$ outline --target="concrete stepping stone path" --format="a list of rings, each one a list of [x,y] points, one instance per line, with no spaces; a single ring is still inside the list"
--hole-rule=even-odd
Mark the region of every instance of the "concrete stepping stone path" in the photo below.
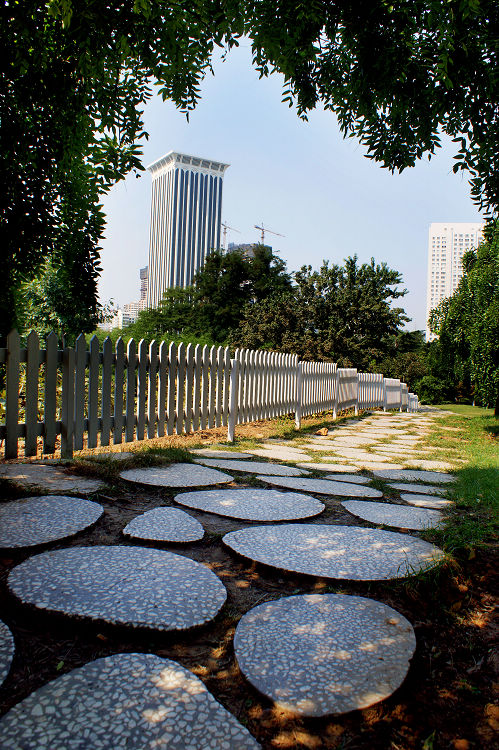
[[[246,452],[226,451],[222,450],[202,449],[194,449],[189,452],[198,456],[203,456],[207,458],[232,459],[251,459],[253,454]]]
[[[0,621],[0,685],[3,683],[9,672],[15,650],[15,645],[13,636],[9,628],[4,622]]]
[[[167,551],[131,546],[94,546],[90,547],[74,547],[47,552],[29,558],[12,570],[8,578],[8,587],[22,602],[40,609],[117,624],[159,630],[182,630],[206,623],[214,618],[226,600],[226,590],[219,578],[205,566],[193,560]]]
[[[390,482],[389,486],[402,492],[425,494],[435,495],[439,495],[445,493],[445,489],[439,486],[433,485],[416,484],[412,483],[396,483]]]
[[[416,647],[416,641],[412,625],[397,611],[379,602],[364,597],[330,594],[312,594],[286,597],[259,605],[243,616],[237,626],[234,641],[235,655],[241,671],[254,687],[284,709],[305,716],[318,716],[343,713],[368,707],[391,695],[403,682]]]
[[[444,508],[454,505],[453,501],[447,500],[427,494],[415,494],[401,494],[401,499],[413,506],[436,509],[438,510]]]
[[[206,466],[211,467],[215,467],[232,471],[257,474],[264,472],[277,476],[292,477],[305,475],[309,473],[305,470],[278,464],[259,462],[252,461],[252,462],[237,461],[210,459],[200,459],[195,461]]]
[[[392,469],[390,470],[382,470],[374,471],[374,474],[379,478],[391,480],[406,480],[410,482],[420,481],[425,482],[434,482],[438,484],[449,483],[455,481],[455,477],[449,474],[431,471],[427,471],[411,469],[404,469],[398,470]]]
[[[430,510],[389,503],[384,503],[350,500],[342,502],[343,507],[353,515],[375,524],[381,524],[392,527],[415,530],[420,530],[440,527],[443,517],[439,510]]]
[[[417,459],[410,459],[405,462],[407,466],[419,469],[430,470],[443,470],[441,471],[451,470],[454,468],[454,464],[444,461],[433,460]]]
[[[444,557],[444,553],[433,545],[411,536],[384,530],[346,526],[315,524],[285,524],[277,526],[257,526],[230,532],[223,537],[223,542],[234,551],[246,558],[285,571],[335,579],[358,580],[382,580],[403,578],[432,567]]]
[[[341,481],[335,481],[323,479],[289,477],[278,478],[268,475],[258,475],[257,479],[267,483],[286,488],[301,490],[307,492],[336,496],[365,497],[371,498],[382,497],[382,492],[369,487],[365,487],[360,485]]]
[[[368,484],[371,480],[367,477],[357,475],[347,474],[338,474],[334,473],[332,474],[326,474],[323,478],[327,480],[338,481],[347,483],[360,484]]]
[[[124,535],[139,539],[168,542],[193,542],[202,539],[204,535],[204,528],[196,519],[179,509],[168,507],[160,507],[149,511],[133,519],[123,530]]]
[[[141,484],[166,487],[181,487],[206,486],[232,482],[234,478],[222,472],[194,464],[186,463],[178,463],[163,467],[151,467],[139,469],[131,469],[120,473],[120,477],[125,480]]]
[[[51,496],[30,497],[0,505],[0,548],[16,548],[33,546],[44,544],[71,536],[91,526],[100,518],[104,511],[100,504],[84,499],[73,497],[50,495]]]
[[[215,490],[182,493],[175,497],[175,501],[190,508],[233,518],[257,521],[273,521],[301,519],[318,515],[324,510],[324,504],[314,498],[301,494],[251,488],[249,489],[237,489]]]
[[[23,748],[55,750],[97,750],[153,748],[160,750],[193,750],[199,748],[210,750],[255,750],[260,746],[247,731],[208,691],[200,679],[176,662],[150,654],[130,653],[110,656],[93,661],[60,677],[38,689],[10,710],[0,721],[1,747],[16,750]]]
[[[324,458],[319,462],[314,463],[310,462],[296,463],[299,468],[311,469],[320,471],[339,472],[346,473],[350,472],[353,473],[357,472],[356,467],[345,464],[337,464],[334,458]]]
[[[48,493],[59,494],[69,492],[84,494],[95,492],[104,486],[103,481],[83,477],[68,473],[58,466],[49,466],[37,464],[7,464],[0,467],[0,478],[5,478],[22,487],[33,488],[39,488]]]
[[[299,449],[273,446],[273,447],[250,450],[249,452],[254,456],[262,457],[268,459],[274,459],[292,462],[304,460],[307,460],[308,454],[304,451]]]

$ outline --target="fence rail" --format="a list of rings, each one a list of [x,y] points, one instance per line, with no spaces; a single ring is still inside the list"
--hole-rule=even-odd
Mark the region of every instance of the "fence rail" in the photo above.
[[[69,457],[86,444],[89,448],[167,435],[187,433],[214,427],[228,426],[228,439],[233,441],[235,425],[294,413],[298,429],[303,417],[331,410],[335,419],[340,410],[379,408],[417,410],[419,401],[400,380],[385,378],[381,374],[359,373],[354,368],[338,368],[334,362],[299,362],[297,355],[263,351],[237,350],[231,360],[229,348],[139,341],[130,340],[126,346],[121,338],[114,346],[108,337],[101,346],[95,335],[88,345],[84,336],[79,335],[74,347],[59,349],[56,334],[50,333],[43,348],[35,331],[29,334],[25,347],[21,347],[18,332],[12,331],[8,336],[6,348],[0,348],[0,361],[5,381],[4,423],[0,425],[0,438],[4,443],[4,458],[18,457],[20,439],[24,440],[24,456],[36,456],[39,436],[43,438],[43,453],[54,453],[59,435],[62,456]]]

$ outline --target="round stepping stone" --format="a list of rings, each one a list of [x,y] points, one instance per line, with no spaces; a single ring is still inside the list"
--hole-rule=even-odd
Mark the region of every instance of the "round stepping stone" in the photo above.
[[[415,530],[419,530],[433,528],[440,526],[443,518],[442,514],[436,510],[429,510],[422,508],[415,508],[402,505],[387,503],[381,503],[351,500],[342,502],[343,507],[354,515],[367,521],[377,524],[381,524],[393,527]]]
[[[208,691],[199,678],[176,662],[150,654],[130,653],[110,656],[93,661],[60,677],[38,689],[10,710],[0,721],[3,748],[68,748],[102,750],[113,748],[152,748],[173,750],[237,748],[243,750],[254,750],[260,746],[249,733]]]
[[[346,474],[329,474],[323,477],[323,478],[328,480],[346,482],[344,483],[363,484],[368,484],[371,480],[368,478],[363,476]]]
[[[258,526],[230,532],[223,537],[223,542],[237,553],[247,558],[282,570],[327,578],[353,580],[381,580],[403,578],[432,567],[445,556],[439,548],[418,538],[390,531],[348,526],[309,524],[285,524],[278,526]]]
[[[446,492],[443,488],[438,486],[418,484],[404,483],[390,483],[389,486],[402,492],[415,493],[422,494],[439,495]]]
[[[260,462],[251,462],[224,460],[208,459],[200,459],[195,462],[200,463],[206,466],[219,468],[233,471],[258,474],[264,472],[277,476],[291,477],[304,475],[309,473],[307,471],[283,465]]]
[[[334,713],[339,714],[368,707],[391,695],[403,682],[416,647],[416,640],[412,626],[400,613],[381,603],[364,597],[327,594],[311,594],[283,598],[257,606],[244,615],[237,626],[234,641],[235,654],[241,671],[254,687],[284,709],[306,716],[321,716]]]
[[[308,455],[305,451],[291,448],[280,448],[276,446],[276,447],[251,450],[251,455],[262,457],[268,459],[274,459],[293,462],[307,459]]]
[[[335,471],[348,473],[349,472],[355,473],[358,470],[354,467],[345,465],[338,465],[325,462],[323,463],[319,462],[317,463],[308,462],[296,464],[299,468],[312,469],[318,471],[334,472]],[[352,479],[349,477],[347,481],[362,483],[370,481],[369,479],[362,477],[357,477]],[[342,474],[338,474],[334,475],[339,478]]]
[[[168,507],[160,507],[149,511],[133,519],[123,530],[123,534],[135,538],[168,542],[191,542],[200,540],[204,535],[204,530],[201,524],[190,515],[179,509]]]
[[[118,624],[160,630],[181,630],[203,624],[214,618],[226,600],[226,590],[221,581],[208,568],[193,560],[167,551],[128,546],[95,546],[91,547],[74,547],[47,552],[31,557],[13,569],[8,578],[8,587],[21,601],[41,609]]]
[[[256,478],[264,482],[278,486],[320,494],[342,496],[365,497],[382,497],[382,492],[369,487],[360,486],[355,484],[337,481],[322,479],[286,477],[277,479],[272,476],[260,475]]]
[[[15,647],[14,639],[10,630],[4,622],[0,621],[0,685],[3,683],[9,672],[12,661],[14,655]]]
[[[0,548],[13,548],[26,547],[43,544],[73,535],[92,525],[100,518],[104,511],[100,504],[80,498],[61,496],[44,496],[27,498],[17,501],[0,504]]]
[[[98,491],[105,485],[99,480],[87,478],[68,473],[60,467],[35,464],[9,464],[0,466],[0,478],[8,479],[21,486],[30,488],[37,487],[47,492],[59,494],[67,492],[72,492],[84,494]]]
[[[209,458],[232,459],[251,459],[253,454],[246,452],[226,451],[222,450],[202,449],[194,449],[190,451],[191,453]]]
[[[151,467],[139,469],[131,469],[120,473],[120,477],[125,480],[142,484],[167,487],[180,487],[205,486],[233,482],[233,477],[218,471],[194,464],[186,463],[178,463],[162,467]]]
[[[367,470],[377,473],[378,471],[385,470],[389,471],[402,469],[402,465],[384,461],[374,462],[361,461],[353,462],[356,467]]]
[[[449,483],[455,481],[455,477],[449,474],[439,472],[419,470],[412,470],[402,469],[400,470],[393,469],[389,470],[382,470],[374,471],[374,474],[380,478],[398,480],[434,482],[438,484],[445,483]]]
[[[263,521],[274,521],[300,519],[317,515],[324,510],[324,504],[314,498],[298,493],[287,493],[274,490],[252,489],[233,489],[183,493],[175,497],[175,501],[183,505],[203,511],[229,517],[248,520]]]
[[[413,506],[437,509],[437,510],[454,505],[452,501],[443,499],[440,497],[427,494],[401,494],[401,499]]]

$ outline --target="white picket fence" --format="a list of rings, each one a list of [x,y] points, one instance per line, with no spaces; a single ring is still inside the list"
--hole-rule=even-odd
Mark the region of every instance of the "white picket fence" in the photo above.
[[[87,344],[84,335],[79,336],[74,347],[58,348],[56,334],[50,333],[43,348],[35,331],[28,335],[26,347],[21,347],[18,333],[14,331],[8,336],[6,348],[0,348],[0,363],[5,381],[4,422],[0,426],[0,437],[6,459],[18,457],[20,439],[24,441],[24,456],[37,455],[38,438],[43,438],[43,453],[54,453],[59,435],[62,457],[71,457],[74,450],[164,436],[226,426],[229,440],[233,440],[236,425],[295,413],[296,426],[300,427],[302,417],[332,410],[334,419],[341,410],[378,408],[418,410],[418,400],[400,380],[386,379],[380,374],[358,373],[354,368],[337,368],[335,363],[299,362],[297,355],[263,351],[237,350],[231,360],[229,348],[139,341],[130,340],[126,346],[120,338],[114,348],[109,338],[101,346],[96,336]]]

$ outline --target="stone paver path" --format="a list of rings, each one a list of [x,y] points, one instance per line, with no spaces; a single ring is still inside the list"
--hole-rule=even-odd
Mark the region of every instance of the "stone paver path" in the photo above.
[[[369,487],[351,483],[322,479],[287,477],[277,478],[271,476],[258,475],[257,479],[267,483],[282,487],[320,494],[335,496],[364,497],[373,498],[378,497],[382,497],[382,492]]]
[[[437,510],[430,510],[389,503],[381,503],[362,501],[351,500],[342,502],[343,507],[354,515],[372,523],[405,529],[418,530],[439,527],[442,523],[443,515]]]
[[[356,473],[358,469],[354,466],[346,464],[338,464],[336,459],[334,458],[321,457],[321,462],[309,462],[297,463],[297,466],[301,468],[312,469],[320,471]]]
[[[306,716],[321,716],[333,713],[338,714],[367,707],[391,695],[403,682],[416,646],[416,640],[412,626],[400,613],[381,603],[364,597],[327,594],[285,597],[257,606],[244,615],[237,626],[234,642],[235,653],[240,669],[255,688],[285,709]]]
[[[59,494],[70,492],[81,494],[96,492],[104,486],[100,480],[82,477],[64,471],[61,467],[36,464],[7,464],[0,466],[0,478],[8,479],[23,487],[30,488],[38,488],[45,492]]]
[[[335,579],[360,580],[378,580],[402,578],[433,566],[443,558],[443,552],[433,545],[411,536],[389,531],[348,526],[309,524],[285,524],[278,526],[257,526],[227,533],[222,539],[226,545],[244,557],[282,570]]]
[[[0,721],[0,747],[12,750],[25,748],[55,750],[106,750],[152,748],[159,750],[193,750],[200,748],[208,750],[255,750],[260,746],[249,733],[208,691],[200,679],[176,662],[150,654],[131,653],[114,655],[93,661],[60,677],[37,690],[8,712]]]
[[[73,535],[92,525],[100,518],[104,511],[100,504],[76,497],[56,496],[31,497],[11,502],[0,504],[0,548],[14,548],[34,546],[47,543]]]
[[[324,463],[308,463],[298,464],[301,467],[323,472],[330,472],[329,476],[323,478],[337,479],[335,480],[361,484],[365,484],[371,481],[367,477],[356,475],[354,469],[352,473],[332,473],[336,467],[330,464]]]
[[[401,495],[401,499],[413,506],[437,509],[442,509],[454,505],[453,501],[443,499],[440,497],[427,494],[421,494],[403,493]]]
[[[406,480],[410,482],[420,481],[425,482],[433,482],[438,484],[449,483],[455,481],[455,478],[449,474],[430,471],[421,471],[413,469],[399,470],[392,469],[390,470],[378,470],[373,472],[379,478],[391,480]]]
[[[252,454],[248,452],[226,451],[222,450],[202,449],[194,449],[189,452],[198,456],[203,456],[207,458],[230,459],[252,459]]]
[[[0,685],[3,683],[10,669],[15,649],[14,639],[10,630],[4,622],[0,621]]]
[[[277,476],[284,476],[291,477],[304,475],[308,474],[308,471],[284,465],[260,462],[252,461],[250,462],[242,461],[220,460],[214,459],[197,459],[195,463],[201,463],[206,466],[224,469],[231,471],[260,474],[264,471]]]
[[[267,448],[251,449],[249,452],[255,456],[262,457],[271,460],[273,459],[280,460],[287,462],[295,462],[306,460],[308,459],[308,455],[305,451],[290,447],[270,446]]]
[[[389,486],[402,492],[424,494],[438,495],[445,494],[446,489],[440,486],[435,485],[431,485],[408,483],[398,483],[390,482]]]
[[[175,501],[188,507],[218,515],[241,519],[259,521],[273,521],[301,519],[318,515],[324,510],[324,504],[314,498],[301,494],[251,488],[249,489],[237,489],[215,490],[183,493],[175,496]]]
[[[142,484],[167,487],[181,487],[204,486],[228,483],[233,481],[233,477],[219,471],[195,464],[185,463],[179,463],[163,467],[154,467],[138,469],[131,469],[120,473],[121,478],[125,480]]]
[[[202,525],[190,515],[179,509],[168,507],[160,507],[149,511],[133,519],[123,530],[123,534],[134,538],[167,542],[193,542],[202,539],[204,535],[204,530]]]
[[[12,570],[8,578],[8,587],[21,601],[41,609],[118,624],[162,630],[181,630],[208,622],[216,615],[226,601],[226,590],[219,578],[206,567],[191,559],[162,550],[128,546],[94,546],[90,547],[74,547],[47,552],[29,558]]]

